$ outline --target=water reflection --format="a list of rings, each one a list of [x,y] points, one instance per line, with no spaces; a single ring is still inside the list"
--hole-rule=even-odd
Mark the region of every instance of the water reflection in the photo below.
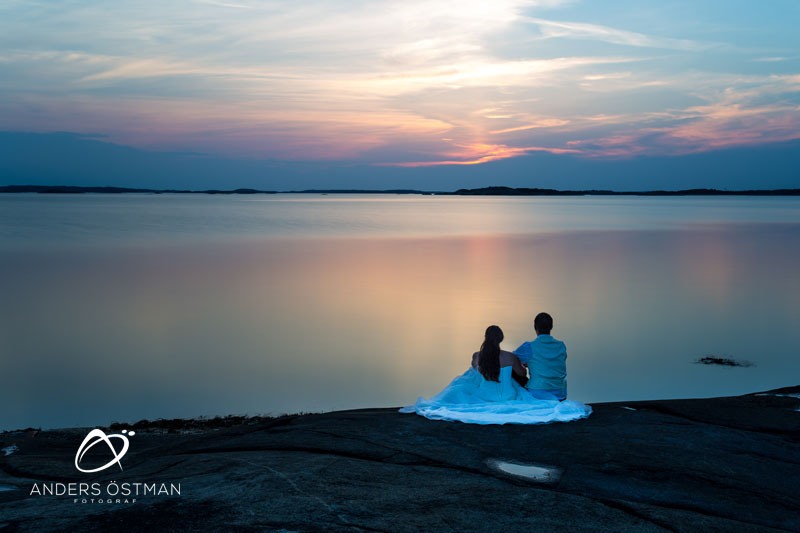
[[[554,335],[567,341],[570,396],[583,402],[736,394],[789,385],[798,374],[800,263],[800,224],[729,224],[684,230],[568,231],[530,235],[490,235],[411,238],[258,238],[176,246],[28,249],[0,253],[0,365],[1,428],[103,424],[114,420],[242,413],[274,413],[407,404],[435,393],[466,367],[488,324],[502,325],[508,350],[533,336],[532,318],[543,309],[555,316]],[[727,354],[756,363],[750,369],[725,369],[691,364],[699,355]]]

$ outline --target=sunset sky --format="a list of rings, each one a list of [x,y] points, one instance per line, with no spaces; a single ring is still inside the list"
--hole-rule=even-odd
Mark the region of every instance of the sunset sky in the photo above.
[[[577,188],[787,187],[800,185],[797,163],[800,143],[800,1],[626,1],[496,0],[252,1],[248,0],[75,2],[5,0],[0,5],[0,182],[219,187],[414,187],[430,189],[499,184]]]

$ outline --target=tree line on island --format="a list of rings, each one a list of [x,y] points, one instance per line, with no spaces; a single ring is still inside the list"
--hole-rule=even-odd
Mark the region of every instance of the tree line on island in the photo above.
[[[376,194],[458,195],[509,196],[600,196],[617,195],[642,196],[800,196],[800,189],[772,189],[726,190],[703,188],[676,190],[626,191],[600,190],[564,190],[537,188],[515,188],[503,186],[493,186],[469,189],[465,188],[450,192],[444,191],[427,191],[411,189],[384,189],[380,190],[358,189],[316,189],[275,191],[241,188],[226,190],[211,189],[201,190],[135,188],[104,186],[22,185],[0,186],[0,193],[78,194],[89,193],[104,193],[108,194],[133,193],[167,194],[172,193],[197,194]]]

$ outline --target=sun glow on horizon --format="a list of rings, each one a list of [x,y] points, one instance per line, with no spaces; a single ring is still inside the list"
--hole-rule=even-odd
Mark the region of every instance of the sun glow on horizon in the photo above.
[[[443,154],[443,157],[451,157],[455,159],[444,159],[446,160],[389,163],[384,163],[389,166],[412,167],[437,166],[448,165],[474,165],[524,155],[533,152],[546,152],[556,154],[565,154],[570,153],[579,154],[581,150],[573,149],[538,147],[520,147],[516,148],[503,145],[474,144],[462,147],[464,151]]]

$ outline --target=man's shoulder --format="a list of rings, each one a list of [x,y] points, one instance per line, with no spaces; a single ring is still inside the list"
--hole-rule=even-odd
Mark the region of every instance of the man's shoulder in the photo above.
[[[537,346],[547,346],[551,349],[554,347],[559,347],[566,351],[566,346],[564,342],[549,335],[541,335],[529,343],[533,349]]]
[[[531,341],[524,341],[518,348],[514,350],[514,353],[522,351],[529,350],[531,345]]]

